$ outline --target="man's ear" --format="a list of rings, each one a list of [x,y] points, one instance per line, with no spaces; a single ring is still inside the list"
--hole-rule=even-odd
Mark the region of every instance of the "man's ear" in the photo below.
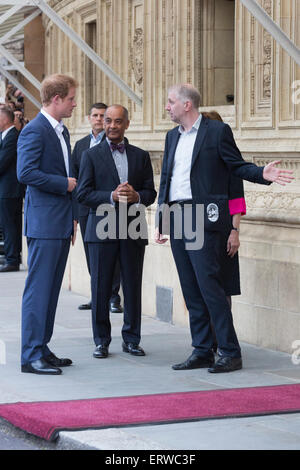
[[[187,111],[187,112],[191,110],[192,109],[192,105],[191,101],[186,101],[184,104],[185,111]]]
[[[55,95],[52,99],[52,103],[54,104],[58,104],[61,99],[62,98],[58,95]]]

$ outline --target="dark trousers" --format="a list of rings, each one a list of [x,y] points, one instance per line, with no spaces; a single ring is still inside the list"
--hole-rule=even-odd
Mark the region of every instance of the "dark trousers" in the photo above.
[[[22,365],[37,360],[50,354],[50,350],[48,344],[52,336],[57,304],[70,246],[70,239],[56,240],[34,239],[28,237],[28,275],[26,280],[22,303]]]
[[[221,354],[225,356],[240,357],[241,353],[240,348],[234,327],[231,310],[222,285],[220,275],[219,252],[221,241],[221,237],[219,232],[212,232],[206,231],[204,237],[204,244],[202,249],[194,250],[186,250],[186,240],[183,235],[181,239],[174,239],[171,226],[171,246],[179,277],[183,294],[189,314],[192,339],[192,345],[199,356],[207,357],[212,355],[213,339],[213,334],[210,319],[214,327],[218,346]]]
[[[22,208],[23,198],[7,198],[5,199],[0,199],[0,217],[4,238],[4,251],[7,264],[15,266],[19,265],[21,261],[22,241]]]
[[[118,259],[117,261],[113,279],[111,296],[110,298],[110,302],[113,303],[119,304],[121,300],[119,294],[121,281],[120,280],[120,267]],[[79,216],[79,220],[80,228],[81,233],[84,247],[88,270],[91,275],[90,261],[88,245],[88,243],[84,241],[85,234],[88,217],[88,215],[86,216]]]
[[[89,250],[91,269],[92,301],[92,317],[93,335],[96,346],[100,344],[108,346],[111,341],[111,326],[109,314],[109,306],[116,263],[119,261],[122,281],[122,285],[124,297],[124,321],[122,331],[123,340],[127,343],[131,342],[139,344],[141,337],[141,297],[143,264],[145,247],[138,244],[135,240],[128,239],[102,243],[89,243]]]

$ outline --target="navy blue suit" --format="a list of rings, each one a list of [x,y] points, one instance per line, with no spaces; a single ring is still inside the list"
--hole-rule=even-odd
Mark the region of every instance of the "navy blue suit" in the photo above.
[[[60,141],[48,120],[43,114],[39,113],[21,132],[18,142],[18,152],[17,173],[19,181],[27,185],[27,189],[25,197],[24,220],[25,233],[28,245],[28,274],[23,295],[22,308],[22,365],[47,357],[51,352],[48,345],[52,335],[57,304],[69,251],[71,237],[73,233],[73,223],[77,215],[77,205],[72,193],[68,192],[68,179]],[[71,153],[68,130],[64,128],[64,137],[67,145],[69,156],[69,168],[71,169],[70,157]]]
[[[72,154],[73,175],[77,180],[79,176],[80,167],[82,159],[82,155],[84,151],[90,148],[91,135],[90,134],[76,142]],[[81,233],[83,241],[87,265],[89,273],[91,273],[90,266],[88,243],[84,241],[87,222],[90,208],[82,204],[78,204],[78,209],[80,228]],[[120,268],[118,263],[117,263],[114,276],[112,289],[112,293],[110,301],[113,303],[119,304],[120,302],[119,289],[120,291]],[[105,135],[104,133],[103,139],[105,139]]]
[[[7,265],[19,266],[22,242],[22,207],[24,192],[24,186],[18,182],[16,173],[17,153],[17,146],[18,132],[14,126],[8,132],[0,145],[0,218],[4,236],[4,249]]]
[[[187,308],[189,312],[193,347],[199,356],[208,357],[212,355],[213,336],[210,326],[210,316],[215,328],[219,349],[224,356],[240,357],[241,353],[240,348],[233,324],[231,311],[226,298],[220,274],[220,255],[221,243],[231,226],[231,219],[227,202],[230,197],[230,174],[243,179],[262,184],[270,184],[262,178],[263,169],[244,161],[235,143],[230,127],[222,122],[202,117],[193,151],[190,177],[192,197],[192,209],[198,204],[204,204],[204,243],[202,249],[192,250],[185,245],[190,240],[183,235],[181,239],[175,239],[174,234],[174,221],[171,220],[170,242]],[[158,203],[169,203],[169,190],[175,153],[180,134],[177,127],[167,132]],[[210,204],[217,206],[219,214],[217,220],[209,218],[207,210]]]
[[[84,165],[81,165],[77,191],[78,201],[90,207],[85,239],[89,246],[91,266],[93,335],[96,346],[100,344],[108,346],[111,340],[111,327],[109,317],[109,303],[115,266],[118,260],[120,264],[123,291],[124,295],[124,323],[122,331],[123,340],[127,343],[139,344],[140,340],[141,318],[141,288],[144,253],[148,240],[142,237],[135,239],[120,236],[120,230],[126,232],[129,226],[137,217],[128,215],[128,225],[119,226],[119,203],[114,208],[111,204],[111,192],[115,190],[120,183],[118,173],[108,144],[106,140],[84,153]],[[128,163],[128,182],[140,194],[140,201],[143,206],[149,206],[154,202],[156,195],[153,179],[153,173],[149,154],[143,150],[126,143],[126,151]],[[114,234],[107,234],[107,238],[99,240],[97,233],[97,225],[106,218],[105,214],[97,215],[97,207],[105,203],[107,210],[111,209],[111,214],[116,217],[116,229]],[[146,224],[145,215],[141,220]]]

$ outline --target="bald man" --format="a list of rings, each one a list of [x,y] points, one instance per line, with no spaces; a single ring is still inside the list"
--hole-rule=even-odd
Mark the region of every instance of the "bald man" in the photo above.
[[[85,237],[89,247],[91,270],[92,298],[92,316],[93,334],[96,347],[93,356],[100,359],[108,358],[108,350],[111,340],[111,327],[109,315],[109,303],[112,287],[114,269],[118,261],[120,266],[124,299],[124,322],[122,330],[123,344],[123,351],[136,356],[142,356],[146,354],[139,345],[141,337],[141,297],[143,262],[145,247],[148,243],[147,237],[143,231],[132,233],[130,229],[138,219],[140,226],[147,226],[143,209],[154,202],[156,195],[153,178],[153,172],[149,154],[140,148],[130,145],[124,135],[130,124],[127,109],[119,105],[113,105],[106,110],[104,120],[106,139],[98,145],[84,152],[83,156],[85,164],[80,167],[77,196],[79,202],[90,208]],[[100,228],[105,226],[107,212],[109,212],[107,231],[101,232]],[[125,218],[120,221],[125,213]]]

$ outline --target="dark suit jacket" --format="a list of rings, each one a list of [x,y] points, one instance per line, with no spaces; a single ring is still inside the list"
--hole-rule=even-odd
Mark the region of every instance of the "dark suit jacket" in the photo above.
[[[32,238],[51,239],[68,239],[73,232],[73,222],[77,217],[77,204],[72,193],[67,192],[68,180],[60,141],[55,131],[45,116],[39,112],[36,118],[24,127],[19,136],[18,143],[17,175],[20,182],[27,185],[27,189],[25,198],[24,217],[25,235]],[[71,150],[68,131],[65,127],[64,136],[69,152],[69,160],[70,176],[72,176],[72,170],[70,158]]]
[[[90,142],[91,138],[89,134],[83,138],[77,141],[75,144],[72,154],[71,161],[72,159],[73,174],[76,179],[78,179],[82,155],[84,151],[89,149],[90,147]],[[87,216],[89,212],[89,207],[85,206],[81,204],[78,204],[78,215],[81,216]]]
[[[84,165],[81,165],[77,189],[77,193],[78,201],[91,208],[86,229],[85,238],[85,242],[99,242],[96,231],[97,223],[107,215],[95,215],[99,205],[106,204],[108,208],[112,204],[110,199],[112,191],[114,191],[120,183],[118,173],[108,144],[105,139],[102,143],[84,152]],[[141,149],[131,145],[125,139],[126,145],[126,151],[128,162],[128,183],[139,193],[141,205],[148,207],[154,202],[156,196],[156,192],[154,188],[153,173],[150,157],[148,153]],[[119,234],[118,219],[119,205],[116,203],[115,209],[117,228],[116,226],[117,239]],[[147,244],[147,240],[138,239],[137,241],[142,244]],[[128,217],[128,225],[132,220],[136,217]],[[112,241],[108,238],[100,241]]]
[[[91,138],[90,134],[76,142],[73,150],[71,160],[72,160],[73,176],[78,180],[82,158],[84,151],[90,149],[90,144]],[[82,204],[78,203],[78,213],[79,217],[87,217],[89,213],[90,208]],[[105,132],[100,142],[102,142],[106,137]],[[127,140],[125,137],[125,143]],[[76,191],[77,193],[77,188]]]
[[[203,116],[197,135],[193,152],[190,177],[193,202],[205,205],[205,229],[218,230],[227,230],[231,224],[231,220],[228,207],[228,199],[236,197],[242,197],[242,191],[238,190],[235,197],[230,189],[230,175],[256,183],[263,184],[271,184],[263,178],[263,167],[259,167],[249,162],[244,161],[235,143],[231,129],[228,125],[220,121],[208,119]],[[169,191],[175,153],[180,134],[177,127],[167,132],[158,201],[159,205],[169,202]],[[208,221],[206,209],[211,202],[219,207],[219,218],[217,223]]]
[[[24,195],[24,186],[18,182],[17,177],[16,171],[17,157],[17,142],[19,133],[14,126],[7,134],[0,145],[0,198],[22,198]]]

